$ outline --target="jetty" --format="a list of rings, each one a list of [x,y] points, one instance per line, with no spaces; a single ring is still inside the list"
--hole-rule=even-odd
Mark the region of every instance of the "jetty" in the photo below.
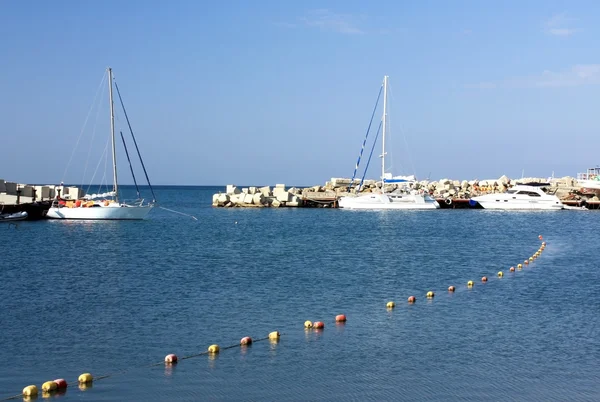
[[[531,177],[516,179],[511,179],[506,176],[502,176],[498,179],[474,180],[463,180],[443,179],[436,181],[418,181],[408,184],[408,190],[424,190],[437,200],[441,208],[476,208],[480,207],[469,202],[470,198],[489,193],[503,193],[516,184],[530,184],[544,187],[548,193],[554,194],[567,206],[585,206],[589,209],[600,209],[600,190],[586,189],[574,177],[550,178],[541,178]],[[214,194],[212,198],[212,207],[248,207],[255,208],[272,207],[276,208],[289,207],[336,208],[340,197],[351,194],[381,191],[381,181],[371,180],[365,180],[360,186],[360,180],[352,180],[348,178],[332,178],[322,186],[318,185],[307,187],[287,187],[283,184],[277,184],[273,187],[268,186],[260,187],[238,187],[231,184],[226,186],[226,191]],[[385,191],[390,192],[399,188],[399,184],[386,184]]]

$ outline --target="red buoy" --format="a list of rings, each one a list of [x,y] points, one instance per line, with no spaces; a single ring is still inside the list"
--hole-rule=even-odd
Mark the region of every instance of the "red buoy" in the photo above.
[[[450,292],[454,292],[455,290],[455,286],[449,286],[448,291]]]
[[[249,345],[252,343],[252,338],[248,336],[241,338],[240,344],[244,346]]]
[[[484,277],[483,276],[481,280],[483,281],[481,282],[487,282],[487,277],[485,276]]]
[[[542,235],[540,235],[538,236],[539,240],[542,240],[543,239]]]
[[[510,269],[510,272],[514,272],[515,270],[515,268],[514,267],[510,267],[509,271]]]
[[[57,379],[53,381],[57,385],[57,389],[59,390],[67,388],[68,385],[65,379]]]
[[[347,320],[345,315],[344,314],[340,314],[335,317],[335,321],[338,322],[346,322],[346,320]]]
[[[416,301],[416,297],[414,296],[409,296],[408,299],[408,303],[415,303]]]
[[[178,360],[177,356],[174,354],[168,354],[165,358],[165,363],[170,364],[176,364]]]
[[[316,329],[323,329],[324,327],[324,323],[320,321],[317,321],[313,323],[313,328]]]

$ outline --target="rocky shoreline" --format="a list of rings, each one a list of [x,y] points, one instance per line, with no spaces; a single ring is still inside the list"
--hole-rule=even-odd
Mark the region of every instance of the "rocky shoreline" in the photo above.
[[[356,193],[356,187],[360,184],[358,179],[351,184],[351,178],[333,178],[323,186],[317,185],[310,187],[291,187],[286,189],[285,184],[276,184],[273,188],[269,186],[240,188],[234,185],[227,185],[226,190],[213,195],[212,202],[213,207],[323,207],[336,207],[339,198],[350,193]],[[437,181],[418,181],[410,184],[409,189],[424,190],[436,199],[453,201],[460,200],[466,200],[479,195],[490,193],[503,193],[516,184],[530,184],[543,186],[547,192],[554,194],[562,201],[571,202],[592,202],[599,201],[600,191],[585,189],[573,177],[553,178],[537,178],[533,177],[516,179],[510,179],[506,175],[497,179],[479,180],[460,180],[444,179]],[[381,183],[374,180],[365,180],[359,193],[380,191]],[[385,191],[390,192],[398,189],[398,184],[386,184]]]

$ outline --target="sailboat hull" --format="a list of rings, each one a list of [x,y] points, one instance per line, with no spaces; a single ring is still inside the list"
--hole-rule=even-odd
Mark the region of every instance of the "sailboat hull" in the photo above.
[[[152,205],[142,206],[129,206],[122,203],[120,206],[100,207],[101,206],[88,208],[82,207],[76,207],[72,208],[66,207],[51,207],[46,216],[51,219],[68,219],[91,220],[143,220],[148,214],[152,208]]]
[[[404,195],[394,194],[378,194],[372,193],[353,197],[349,196],[341,197],[338,202],[339,208],[346,209],[359,209],[382,210],[422,210],[439,209],[440,207],[437,201],[426,195],[402,194]]]

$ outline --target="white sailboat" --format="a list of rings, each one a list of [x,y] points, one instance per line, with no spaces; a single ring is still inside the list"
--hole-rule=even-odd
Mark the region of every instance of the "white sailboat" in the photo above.
[[[52,219],[109,220],[140,220],[146,217],[154,205],[154,200],[150,203],[144,203],[144,199],[139,199],[133,202],[122,202],[119,197],[119,190],[117,176],[116,145],[115,140],[114,110],[113,93],[113,77],[111,68],[107,68],[109,88],[110,116],[111,141],[112,145],[113,187],[112,191],[106,193],[89,195],[77,200],[65,200],[57,198],[53,203],[46,216]],[[129,123],[126,112],[125,116],[129,125]]]
[[[406,177],[404,176],[392,177],[391,173],[386,172],[386,164],[385,160],[386,152],[387,106],[387,88],[388,76],[384,76],[383,85],[383,103],[382,130],[381,179],[381,187],[380,191],[355,195],[351,194],[350,195],[341,197],[338,201],[339,208],[348,209],[436,209],[440,208],[438,202],[422,190],[418,191],[413,189],[398,189],[394,191],[386,193],[386,184],[391,184],[398,183],[409,184],[415,181],[414,176]]]

